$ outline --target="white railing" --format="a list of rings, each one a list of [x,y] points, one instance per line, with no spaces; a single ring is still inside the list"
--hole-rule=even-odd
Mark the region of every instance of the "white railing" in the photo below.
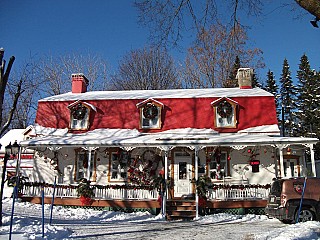
[[[210,200],[252,200],[263,199],[267,199],[269,194],[270,188],[267,186],[259,186],[251,185],[235,186],[217,185],[211,188],[210,187],[207,198]]]
[[[131,187],[127,188],[121,185],[115,185],[112,187],[107,188],[103,186],[96,187],[94,190],[95,195],[94,199],[141,199],[158,199],[158,193],[156,189],[137,189]],[[52,196],[54,190],[53,185],[46,184],[41,186],[37,185],[24,185],[22,195],[32,197],[37,196],[42,196],[42,186],[44,191],[44,196],[47,197]],[[56,186],[55,197],[67,198],[68,197],[74,197],[74,198],[78,197],[77,192],[77,185],[62,185],[60,184]]]
[[[209,201],[210,200],[250,200],[267,199],[269,194],[270,188],[268,185],[233,185],[215,184],[211,186],[210,185],[207,197]],[[154,199],[158,199],[158,191],[155,189],[143,189],[135,188],[131,186],[117,185],[113,185],[111,186],[99,186],[95,187],[94,192],[95,194],[94,199],[124,199],[129,200]],[[67,198],[70,197],[77,198],[77,185],[62,185],[60,184],[56,186],[55,197]],[[32,197],[37,196],[41,197],[42,193],[41,192],[42,188],[39,184],[33,185],[30,186],[26,185],[23,188],[23,195]],[[47,197],[51,197],[53,193],[53,185],[47,184],[43,185],[44,195]]]

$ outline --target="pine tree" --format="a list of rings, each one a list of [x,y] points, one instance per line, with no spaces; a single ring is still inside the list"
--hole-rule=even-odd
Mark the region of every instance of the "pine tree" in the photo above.
[[[279,102],[279,96],[280,98],[278,86],[276,83],[276,81],[273,72],[269,69],[267,73],[267,78],[266,85],[264,88],[265,90],[269,92],[275,96],[275,103],[277,114],[277,118],[279,123],[281,119],[280,118],[281,108]]]
[[[305,54],[300,58],[299,70],[297,71],[298,87],[298,92],[297,101],[298,109],[297,116],[299,120],[300,125],[299,130],[299,135],[307,137],[314,137],[319,136],[319,123],[320,119],[319,106],[319,75],[316,71],[311,69],[308,58]]]
[[[231,88],[238,87],[238,82],[236,78],[237,72],[240,67],[241,67],[240,58],[237,56],[236,56],[234,65],[233,66],[230,72],[230,73],[229,77],[227,81],[223,83],[223,87],[227,88]]]
[[[284,59],[282,71],[280,79],[280,97],[282,110],[281,125],[281,129],[284,136],[294,136],[296,127],[294,116],[293,112],[296,110],[296,102],[295,104],[296,96],[296,88],[293,84],[290,68],[287,59]]]
[[[253,72],[252,83],[252,88],[259,87],[257,88],[262,88],[262,85],[259,80],[256,74],[254,73]]]

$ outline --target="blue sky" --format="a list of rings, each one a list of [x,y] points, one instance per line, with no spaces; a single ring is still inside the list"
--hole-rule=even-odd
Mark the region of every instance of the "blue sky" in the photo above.
[[[13,54],[16,58],[15,67],[27,60],[29,56],[40,56],[44,54],[58,55],[75,52],[93,53],[101,56],[107,60],[114,70],[121,59],[128,51],[140,48],[148,44],[148,29],[137,25],[137,10],[132,6],[133,1],[124,0],[29,0],[0,0],[0,46],[5,48],[6,60]],[[277,79],[280,75],[284,58],[288,59],[294,78],[301,57],[305,52],[309,58],[311,66],[320,71],[320,29],[313,28],[309,22],[313,17],[304,10],[291,12],[291,7],[280,7],[287,3],[295,5],[294,0],[266,0],[263,15],[258,18],[252,18],[240,17],[243,23],[250,25],[249,36],[252,45],[263,50],[263,55],[266,68],[260,72],[260,77],[264,78],[268,69],[273,70]],[[179,61],[183,61],[184,53],[172,50],[171,54]],[[190,37],[185,43],[192,41]]]

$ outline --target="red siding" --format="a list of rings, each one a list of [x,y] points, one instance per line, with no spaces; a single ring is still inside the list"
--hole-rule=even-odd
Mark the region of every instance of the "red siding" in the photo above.
[[[238,114],[238,123],[236,129],[214,129],[214,116],[211,102],[218,98],[199,98],[177,99],[156,99],[164,104],[164,108],[162,114],[162,126],[161,130],[152,130],[155,131],[162,131],[179,128],[209,128],[217,130],[221,132],[236,132],[247,128],[264,125],[277,124],[276,111],[273,97],[234,97],[233,100],[239,103]],[[92,111],[92,120],[89,131],[100,128],[114,128],[139,129],[139,110],[136,106],[136,104],[146,99],[132,100],[88,100],[84,101],[96,106],[97,112]],[[39,102],[36,121],[40,126],[55,128],[68,128],[70,119],[69,109],[66,107],[73,102],[60,102]]]

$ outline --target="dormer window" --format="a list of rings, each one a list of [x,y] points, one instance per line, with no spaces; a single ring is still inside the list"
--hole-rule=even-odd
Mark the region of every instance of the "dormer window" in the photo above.
[[[90,104],[84,102],[78,101],[74,103],[68,106],[68,107],[70,110],[70,129],[75,130],[87,130],[89,127],[89,122],[91,109],[95,110],[95,107]]]
[[[137,105],[137,106],[140,110],[140,128],[145,129],[160,129],[161,127],[161,114],[163,106],[163,104],[153,99],[148,99],[138,104]]]
[[[237,121],[236,116],[237,102],[234,101],[228,98],[221,98],[211,103],[213,107],[215,118],[215,127],[218,128],[235,128],[236,126]]]

